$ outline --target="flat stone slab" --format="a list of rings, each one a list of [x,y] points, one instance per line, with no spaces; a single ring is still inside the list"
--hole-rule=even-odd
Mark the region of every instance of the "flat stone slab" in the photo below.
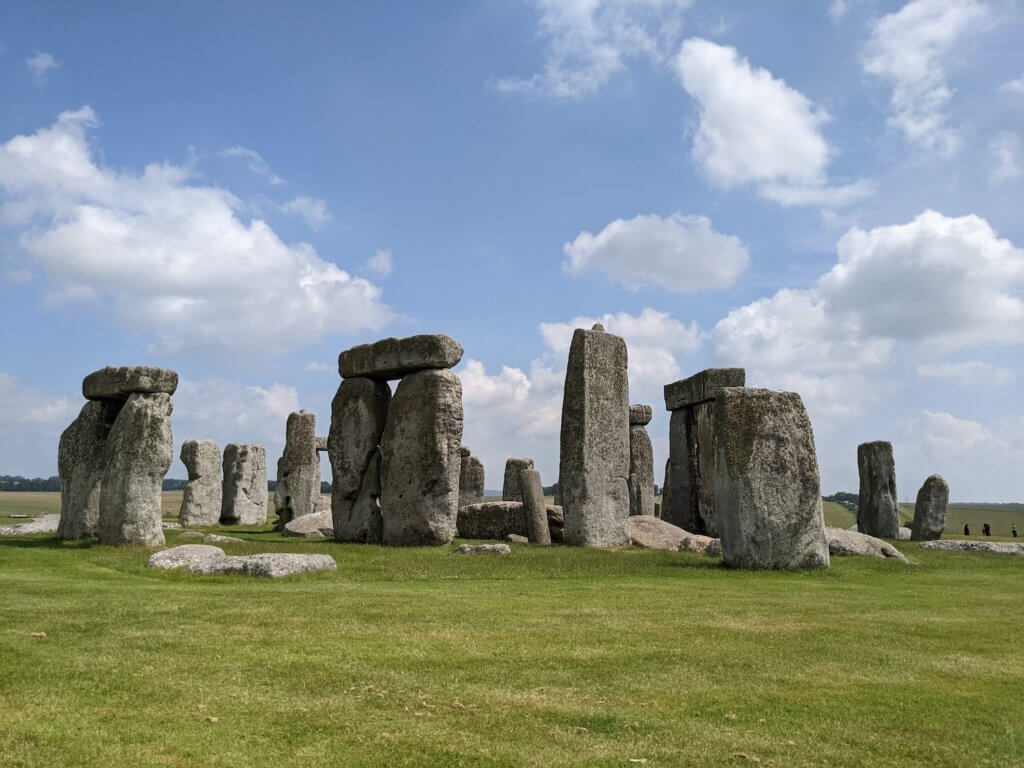
[[[831,556],[866,556],[884,559],[891,558],[905,563],[909,563],[905,555],[886,541],[853,530],[827,527],[825,531]]]
[[[247,543],[246,540],[240,538],[214,534],[205,534],[202,538],[203,542],[207,544],[228,543]]]
[[[267,578],[279,578],[300,573],[317,572],[336,569],[336,562],[331,556],[322,554],[266,553],[239,557],[227,555],[218,547],[201,544],[180,546],[158,552],[151,556],[148,563],[149,567],[165,569],[186,568],[189,573],[211,574],[234,573]]]
[[[0,527],[0,535],[13,536],[29,535],[43,533],[56,533],[58,529],[60,518],[60,514],[47,514],[34,519],[29,522],[19,524],[12,526]]]
[[[1024,557],[1024,543],[1012,542],[996,542],[961,540],[934,540],[922,542],[918,545],[921,549],[927,549],[957,552],[970,552]]]
[[[149,558],[148,566],[152,568],[169,569],[175,569],[185,567],[212,559],[225,557],[223,550],[218,547],[201,544],[185,544],[155,553]]]
[[[664,390],[666,409],[672,411],[711,400],[717,396],[717,391],[724,387],[745,387],[745,368],[710,368],[684,379],[665,385]]]
[[[332,570],[336,570],[337,564],[332,556],[324,554],[264,553],[239,558],[245,561],[242,571],[245,575],[272,578],[280,578],[301,573],[311,573]]]
[[[506,537],[506,541],[511,543],[522,544],[529,544],[529,540],[528,537],[517,534],[510,534]]]
[[[680,544],[691,534],[683,529],[670,523],[651,516],[643,515],[641,516],[630,516],[628,520],[630,538],[633,545],[648,549],[675,551],[679,549]]]
[[[630,426],[639,425],[646,425],[653,419],[653,411],[652,406],[644,404],[631,404],[629,407],[629,420]]]
[[[125,400],[133,393],[164,393],[173,396],[178,385],[178,373],[172,370],[148,366],[129,366],[113,367],[109,366],[87,375],[83,381],[82,390],[85,398],[91,400]]]
[[[497,544],[462,545],[457,548],[456,553],[461,554],[491,554],[506,555],[511,553],[511,548],[506,544],[501,543]]]
[[[285,525],[281,531],[283,536],[310,538],[321,538],[334,537],[333,517],[329,504],[325,509],[316,513],[296,518]]]
[[[364,377],[381,380],[399,379],[408,374],[419,370],[452,368],[461,360],[464,350],[459,342],[444,334],[424,334],[401,338],[386,338],[371,344],[358,345],[339,354],[339,373],[343,378]]]

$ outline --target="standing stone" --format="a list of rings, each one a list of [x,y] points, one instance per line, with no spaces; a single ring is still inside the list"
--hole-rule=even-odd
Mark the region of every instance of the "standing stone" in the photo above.
[[[370,344],[359,345],[341,353],[339,357],[339,373],[344,378],[368,377],[379,380],[398,379],[420,370],[453,368],[462,359],[463,347],[458,341],[444,334],[423,334],[404,338],[386,338]]]
[[[630,459],[629,478],[630,516],[642,515],[654,516],[654,504],[653,447],[645,426],[651,421],[653,415],[651,405],[631,405],[629,410],[630,418]]]
[[[180,452],[181,461],[185,464],[188,474],[188,481],[184,487],[178,522],[183,526],[213,526],[219,523],[222,503],[221,456],[218,444],[212,440],[188,440],[182,444]]]
[[[405,376],[400,383],[391,402],[382,439],[381,508],[383,523],[382,542],[387,545],[435,545],[449,543],[456,533],[459,494],[460,450],[463,426],[462,387],[458,376],[448,369],[421,370]]]
[[[105,464],[105,444],[120,404],[90,401],[82,409],[79,415],[61,434],[58,455],[58,468],[61,485],[61,514],[57,533],[60,538],[72,540],[95,538],[98,534],[101,483]]]
[[[387,382],[357,377],[343,380],[332,402],[332,413],[328,447],[332,470],[332,493],[331,506],[335,536],[338,540],[377,543],[381,541],[380,480],[380,446],[392,397]]]
[[[727,388],[721,390],[714,404],[713,484],[723,560],[727,566],[749,569],[827,568],[830,564],[812,427],[800,397],[797,393],[741,388]]]
[[[506,462],[503,481],[502,500],[507,501],[523,501],[520,478],[522,471],[534,469],[534,461],[530,458],[509,458]]]
[[[468,446],[463,445],[460,449],[461,459],[459,489],[459,507],[479,503],[483,500],[485,492],[485,480],[484,467],[481,461],[472,455]]]
[[[106,442],[106,463],[101,483],[98,526],[100,543],[160,546],[164,544],[161,509],[161,495],[163,479],[172,462],[171,404],[170,395],[165,392],[131,394],[117,415]]]
[[[920,489],[916,498],[914,519],[911,528],[911,540],[920,541],[940,539],[945,525],[949,494],[949,487],[945,480],[939,475],[935,474],[928,477]]]
[[[857,516],[858,531],[875,537],[897,539],[900,522],[892,445],[887,441],[866,442],[858,446],[858,463],[860,483]]]
[[[629,438],[627,352],[624,340],[596,326],[591,330],[577,329],[574,333],[569,352],[562,404],[559,479],[567,545],[592,547],[610,547],[628,544],[629,493],[627,480],[629,472]]]
[[[520,474],[520,485],[526,517],[527,529],[527,536],[530,543],[542,545],[551,545],[551,540],[547,512],[547,507],[539,472],[532,469],[523,469]]]
[[[298,517],[317,513],[319,504],[321,480],[320,461],[317,450],[316,421],[314,414],[303,410],[289,414],[286,425],[286,438],[283,454],[278,463],[274,500],[281,527]]]
[[[266,452],[264,446],[257,444],[232,444],[225,446],[223,458],[223,482],[221,516],[220,520],[221,524],[257,525],[266,523],[268,490],[266,471]]]

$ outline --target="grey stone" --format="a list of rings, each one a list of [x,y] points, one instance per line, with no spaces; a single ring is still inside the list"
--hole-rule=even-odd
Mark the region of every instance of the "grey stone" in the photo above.
[[[318,510],[321,483],[320,460],[317,450],[316,419],[314,414],[303,410],[288,414],[286,426],[286,438],[283,454],[278,462],[274,499],[278,517],[278,524],[282,527],[293,519],[307,515],[315,514]]]
[[[231,543],[248,543],[244,540],[236,537],[225,536],[217,534],[204,534],[201,540],[206,544]]]
[[[493,554],[506,555],[512,553],[510,548],[507,544],[499,543],[497,544],[461,545],[455,550],[459,554]]]
[[[525,506],[522,502],[502,501],[492,501],[470,505],[460,508],[457,519],[458,534],[461,538],[474,539],[504,539],[511,534],[528,537]],[[564,540],[564,519],[562,507],[555,505],[546,505],[546,511],[550,537],[553,542],[560,542]]]
[[[279,578],[302,573],[311,573],[336,570],[337,566],[336,561],[330,555],[322,554],[263,553],[244,557],[243,571],[244,575],[271,578]]]
[[[182,531],[179,535],[179,540],[201,540],[205,534],[199,531],[188,530]]]
[[[663,489],[662,518],[686,530],[715,537],[720,533],[716,521],[714,488],[711,482],[714,460],[714,398],[695,405],[673,411],[670,418],[669,437],[669,452]],[[716,389],[711,393],[716,396],[722,389]]]
[[[679,549],[681,544],[692,534],[667,522],[651,516],[631,516],[628,521],[630,538],[633,545],[647,549],[666,550],[674,551]]]
[[[904,562],[908,562],[907,558],[898,550],[890,544],[880,539],[861,533],[849,530],[829,527],[825,529],[831,556],[849,556],[853,555],[874,557],[883,559],[890,558]]]
[[[266,523],[268,490],[266,472],[266,452],[264,446],[257,444],[239,444],[231,443],[225,447],[223,457],[223,478],[222,505],[220,523],[227,524],[260,525]]]
[[[177,530],[182,528],[181,523],[175,522],[163,521],[161,525],[164,530]]]
[[[551,539],[547,515],[547,507],[543,491],[540,474],[534,469],[525,469],[520,472],[520,487],[523,499],[524,514],[526,519],[528,541],[540,545],[551,545]]]
[[[0,535],[12,536],[29,535],[43,533],[54,533],[58,531],[61,516],[58,514],[45,514],[30,521],[12,526],[0,527]]]
[[[391,402],[381,444],[381,484],[382,542],[387,545],[436,545],[449,543],[455,534],[459,495],[460,451],[463,425],[462,388],[458,375],[446,369],[418,371],[405,376],[399,384]]]
[[[713,368],[704,370],[687,378],[665,385],[664,390],[666,409],[672,411],[701,403],[715,398],[718,390],[725,387],[745,387],[745,370],[741,368]]]
[[[285,525],[282,530],[282,535],[287,536],[310,538],[334,537],[333,519],[330,508],[326,508],[314,514],[296,518]]]
[[[332,467],[332,495],[331,506],[335,536],[338,540],[380,543],[382,522],[380,506],[381,489],[380,482],[381,455],[379,448],[383,435],[392,396],[388,383],[367,378],[349,378],[342,382],[332,402],[331,424],[328,439],[329,454]]]
[[[736,387],[723,388],[714,404],[714,454],[713,487],[724,562],[727,566],[752,569],[771,568],[816,568],[829,566],[828,542],[825,535],[819,477],[812,428],[800,396],[795,393]]]
[[[898,528],[896,536],[897,540],[911,540],[911,529],[905,526]]]
[[[630,427],[630,458],[628,482],[630,507],[630,516],[654,516],[654,488],[653,447],[645,426],[635,424]]]
[[[502,501],[523,501],[520,475],[523,470],[531,470],[535,468],[533,458],[508,458],[505,466],[502,495]]]
[[[485,489],[485,476],[483,463],[476,457],[472,456],[468,446],[460,446],[460,455],[459,504],[460,508],[469,504],[475,504],[483,501]]]
[[[386,338],[370,344],[359,345],[341,353],[339,357],[339,371],[342,378],[366,377],[380,380],[397,379],[418,371],[432,369],[449,369],[458,364],[463,354],[463,347],[458,341],[444,334],[424,334],[401,338]]]
[[[967,552],[1002,555],[1017,556],[1024,557],[1024,543],[1016,542],[998,542],[967,540],[932,540],[921,542],[918,546],[923,549],[940,550],[954,552]]]
[[[180,524],[186,526],[210,526],[219,524],[222,502],[221,456],[218,444],[212,440],[188,440],[181,445],[180,457],[187,470],[188,480],[183,490],[179,519]]]
[[[686,537],[679,543],[678,551],[685,551],[703,553],[716,556],[721,556],[721,546],[720,539],[687,532]]]
[[[706,545],[704,549],[705,554],[710,557],[722,557],[723,552],[720,538],[712,538]]]
[[[106,367],[87,375],[83,381],[82,390],[85,398],[91,400],[112,400],[125,401],[132,393],[145,393],[150,394],[161,393],[173,396],[178,384],[178,374],[171,370],[148,366],[123,366],[119,367]]]
[[[857,520],[859,531],[872,536],[893,539],[897,538],[900,521],[892,444],[886,441],[876,441],[859,444],[857,455],[860,481]]]
[[[251,576],[275,578],[296,574],[336,569],[336,563],[331,556],[319,554],[266,553],[244,556],[227,556],[219,547],[204,545],[183,545],[158,552],[151,556],[148,562],[149,567],[167,569],[186,568],[188,573],[211,574],[238,573]]]
[[[625,342],[621,337],[601,331],[576,329],[570,347],[563,396],[560,441],[559,485],[565,520],[565,542],[574,546],[608,547],[628,544],[629,494],[628,490],[629,450],[627,355]]]
[[[630,426],[645,426],[653,419],[653,410],[650,405],[642,404],[631,404],[629,407],[629,422]]]
[[[219,547],[200,544],[191,544],[189,545],[181,545],[155,553],[148,559],[148,566],[152,568],[169,569],[175,569],[210,560],[223,558],[225,554]]]
[[[89,401],[82,409],[79,415],[61,434],[58,453],[58,469],[61,486],[61,518],[58,531],[59,538],[71,540],[94,538],[98,535],[100,493],[106,458],[105,447],[111,427],[121,407],[121,403]]]
[[[945,480],[939,475],[935,474],[928,477],[920,489],[916,498],[914,518],[911,528],[911,539],[919,541],[934,540],[941,537],[945,525],[949,494],[949,487]]]
[[[328,452],[329,449],[328,444],[328,436],[316,436],[316,450],[319,452]]]
[[[507,542],[521,544],[526,544],[530,543],[528,537],[516,534],[510,534],[505,537]]]
[[[161,500],[162,483],[172,461],[171,402],[169,394],[159,392],[154,394],[138,393],[131,394],[117,415],[105,445],[105,463],[99,502],[98,536],[101,543],[149,546],[162,546],[165,542],[162,525]]]

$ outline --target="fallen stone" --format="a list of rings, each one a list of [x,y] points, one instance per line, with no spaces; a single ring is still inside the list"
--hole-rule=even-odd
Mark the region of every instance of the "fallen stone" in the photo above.
[[[83,381],[82,389],[84,397],[89,400],[114,400],[125,401],[132,393],[161,394],[174,395],[178,384],[178,374],[171,370],[148,366],[123,366],[119,367],[106,367],[87,375]]]
[[[178,530],[182,528],[181,524],[177,522],[163,521],[161,525],[164,530]]]
[[[485,490],[485,476],[484,467],[481,461],[472,455],[468,446],[462,445],[460,451],[459,508],[483,501]]]
[[[180,533],[178,538],[181,540],[191,540],[202,539],[206,535],[201,532],[188,530]]]
[[[341,353],[339,357],[339,373],[344,378],[366,377],[380,380],[399,379],[409,374],[428,369],[449,369],[458,364],[463,354],[463,347],[458,341],[444,334],[424,334],[401,338],[386,338],[370,344],[359,345]]]
[[[470,505],[460,508],[457,518],[457,529],[459,537],[469,539],[490,539],[501,540],[512,534],[528,537],[525,506],[522,502],[494,501]],[[564,541],[564,517],[562,507],[555,505],[546,505],[550,538],[554,542]]]
[[[524,470],[533,470],[535,466],[532,458],[508,458],[506,462],[503,481],[502,500],[523,502],[520,474]]]
[[[632,544],[646,549],[665,550],[675,551],[679,549],[682,542],[692,535],[688,532],[670,523],[651,516],[631,516],[628,521],[629,533]]]
[[[308,515],[294,519],[285,525],[282,530],[282,535],[294,537],[315,538],[333,537],[335,533],[330,509],[325,509],[312,515]]]
[[[76,540],[94,538],[98,535],[99,504],[102,479],[106,460],[105,447],[110,430],[120,409],[120,403],[90,401],[82,408],[78,417],[65,429],[60,438],[58,454],[58,470],[61,486],[61,518],[58,535],[61,539]]]
[[[158,552],[151,556],[148,562],[149,567],[167,569],[186,568],[188,573],[211,574],[238,573],[257,577],[279,578],[295,574],[337,569],[336,563],[331,556],[322,554],[267,553],[243,556],[227,556],[219,547],[204,545],[182,545]]]
[[[506,537],[506,541],[513,543],[522,544],[529,544],[529,537],[523,536],[516,534],[510,534]]]
[[[918,546],[922,549],[940,550],[954,552],[966,552],[1013,556],[1024,556],[1024,543],[1014,542],[996,542],[965,540],[957,540],[936,540],[921,542]]]
[[[540,474],[534,469],[525,469],[520,472],[520,487],[523,499],[524,515],[526,519],[527,531],[527,536],[530,543],[547,546],[551,544],[551,539],[547,516],[545,499],[542,486]]]
[[[718,390],[725,387],[745,387],[745,368],[710,368],[684,379],[665,385],[664,392],[666,410],[673,411],[700,403],[714,398]]]
[[[206,534],[202,536],[202,541],[207,544],[230,543],[247,543],[244,539],[216,534]]]
[[[908,527],[903,526],[899,528],[898,527],[896,539],[899,540],[909,540],[912,538],[911,531],[912,530]]]
[[[857,523],[860,531],[876,537],[897,539],[900,522],[892,445],[886,441],[865,442],[858,446],[858,465],[860,482],[857,515]]]
[[[188,480],[183,490],[182,501],[179,514],[179,524],[186,526],[213,526],[219,523],[222,504],[221,457],[219,446],[214,440],[187,440],[181,445],[180,458],[187,470]]]
[[[511,548],[506,544],[501,543],[497,544],[461,545],[455,550],[459,554],[493,554],[506,555],[511,553]]]
[[[266,452],[264,446],[257,444],[238,444],[232,443],[225,446],[223,458],[223,476],[222,505],[220,519],[220,524],[260,525],[266,523],[268,489],[266,473]]]
[[[949,487],[945,480],[939,475],[935,474],[928,477],[920,489],[916,498],[914,519],[911,528],[911,539],[919,541],[935,540],[940,538],[945,526],[949,494]]]
[[[905,562],[909,562],[904,554],[887,542],[869,535],[850,530],[829,527],[825,529],[830,555],[835,556],[867,556],[885,559],[890,558]]]
[[[696,552],[721,556],[721,548],[720,539],[699,534],[695,534],[687,532],[687,536],[680,542],[678,549],[680,551]]]
[[[274,494],[275,506],[278,516],[278,522],[281,527],[296,518],[314,514],[318,511],[321,483],[320,458],[317,450],[316,415],[305,410],[289,413],[286,424],[286,436],[284,449],[277,466],[277,480]]]
[[[188,544],[178,546],[155,553],[148,559],[148,566],[152,568],[173,569],[184,567],[203,561],[225,557],[223,550],[218,547],[201,544]]]
[[[704,549],[704,553],[708,556],[713,557],[720,557],[723,555],[721,541],[719,538],[712,538],[707,544]]]
[[[20,536],[44,533],[54,533],[58,531],[61,516],[58,514],[46,514],[25,523],[21,523],[13,526],[0,527],[0,535],[11,536]]]
[[[301,573],[312,573],[337,569],[337,564],[332,556],[324,554],[262,553],[244,557],[243,574],[251,576],[274,578],[280,578]]]

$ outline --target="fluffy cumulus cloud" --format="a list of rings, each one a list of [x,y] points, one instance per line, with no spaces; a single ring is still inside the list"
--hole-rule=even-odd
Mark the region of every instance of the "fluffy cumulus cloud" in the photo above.
[[[539,15],[539,37],[544,41],[546,56],[542,70],[528,78],[509,77],[497,81],[494,86],[501,91],[531,92],[564,99],[577,99],[594,94],[634,59],[662,60],[678,39],[682,12],[692,4],[691,0],[535,0]]]
[[[367,269],[384,277],[390,275],[394,268],[393,255],[391,249],[378,249],[370,258],[365,265]]]
[[[0,371],[0,432],[5,436],[0,442],[0,463],[4,473],[31,476],[56,474],[56,448],[62,431],[78,413],[85,401],[67,394],[50,393],[26,386],[11,374]]]
[[[304,220],[313,230],[318,230],[333,218],[324,200],[303,195],[288,200],[282,206],[282,212],[298,216]]]
[[[814,106],[807,97],[764,69],[756,69],[733,48],[696,37],[684,41],[676,61],[677,73],[685,90],[699,105],[699,122],[693,142],[692,154],[712,182],[725,188],[754,183],[762,196],[784,205],[818,205],[832,207],[847,205],[872,193],[873,185],[863,179],[843,186],[829,186],[826,173],[833,151],[821,133],[821,128],[830,118],[824,110]]]
[[[1015,180],[1024,177],[1024,143],[1018,134],[1007,131],[1001,133],[992,140],[989,145],[989,150],[992,162],[989,178],[992,184],[999,184]]]
[[[37,51],[33,56],[27,59],[25,63],[38,83],[45,83],[50,72],[60,67],[60,62],[55,59],[51,53]]]
[[[646,286],[661,287],[680,293],[729,287],[751,262],[747,249],[738,237],[721,234],[712,229],[710,220],[702,216],[687,216],[677,213],[665,218],[654,215],[639,215],[629,220],[615,219],[596,235],[584,230],[572,241],[564,245],[564,252],[568,258],[563,267],[569,274],[578,275],[592,269],[603,271],[612,279],[632,289]]]
[[[264,220],[240,218],[241,203],[225,189],[194,183],[192,169],[167,163],[149,165],[140,173],[124,172],[105,167],[95,160],[89,134],[98,122],[91,108],[63,113],[54,125],[31,134],[16,136],[0,146],[0,224],[18,233],[21,254],[48,274],[55,302],[94,298],[111,307],[126,325],[155,334],[155,350],[172,352],[186,347],[224,349],[289,348],[314,342],[329,333],[352,333],[383,327],[394,315],[381,301],[380,288],[319,257],[310,244],[286,244]]]
[[[1013,94],[1024,94],[1024,73],[1023,75],[1005,82],[1000,86],[1000,90]]]
[[[960,145],[959,131],[949,124],[948,108],[954,94],[947,82],[945,70],[958,44],[967,33],[983,24],[989,18],[989,8],[978,0],[912,0],[897,11],[879,18],[874,24],[862,55],[862,65],[865,72],[886,81],[892,88],[890,125],[903,134],[907,141],[925,150],[947,155],[953,154]]]

